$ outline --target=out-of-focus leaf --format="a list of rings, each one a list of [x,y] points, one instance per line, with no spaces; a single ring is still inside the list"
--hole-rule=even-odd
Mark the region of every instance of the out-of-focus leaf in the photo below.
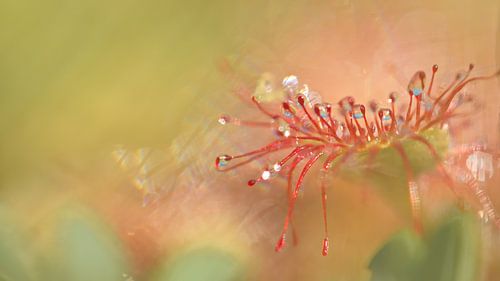
[[[9,216],[8,212],[0,205],[0,223],[2,227],[0,227],[0,280],[23,280],[36,280],[32,266],[33,253],[29,253],[27,249],[26,241],[23,241],[22,236],[19,232],[15,224]]]
[[[246,272],[239,260],[235,257],[227,253],[217,249],[211,248],[205,248],[192,251],[175,258],[161,267],[152,279],[154,281],[202,281],[206,280],[217,281],[231,281],[246,280]]]
[[[406,281],[412,280],[411,278],[417,271],[422,258],[424,257],[425,251],[425,246],[415,233],[407,230],[405,230],[393,236],[375,256],[372,260],[369,266],[373,273],[372,278],[373,281]]]
[[[456,281],[471,281],[476,280],[479,263],[479,257],[480,245],[477,221],[472,215],[468,214],[452,218],[443,224],[433,236],[429,239],[429,253],[420,271],[420,279],[414,280]]]
[[[478,227],[473,216],[469,214],[452,217],[446,221],[431,235],[427,239],[423,240],[407,230],[401,232],[393,236],[374,256],[369,266],[372,272],[372,281],[417,281],[421,280],[444,281],[474,281],[477,275],[479,249],[480,245]]]
[[[124,280],[124,274],[129,274],[124,254],[119,244],[117,237],[95,217],[84,212],[79,212],[75,210],[65,210],[67,211],[57,225],[55,231],[53,248],[53,253],[51,253],[51,259],[48,264],[49,268],[46,272],[48,276],[46,280],[65,280],[80,281],[103,280]]]

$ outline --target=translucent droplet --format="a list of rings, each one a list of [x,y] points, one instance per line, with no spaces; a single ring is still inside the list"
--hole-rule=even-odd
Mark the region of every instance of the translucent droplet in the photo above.
[[[414,96],[420,96],[423,92],[423,90],[419,88],[414,88],[413,91],[412,90]]]
[[[221,115],[218,120],[219,124],[224,125],[225,125],[230,122],[230,117],[226,115]]]
[[[385,126],[390,125],[390,124],[392,121],[391,110],[386,108],[383,108],[379,110],[379,116],[382,122],[382,125]]]
[[[271,172],[268,170],[264,170],[261,175],[261,178],[264,180],[268,180],[271,176]]]
[[[290,126],[287,122],[282,119],[279,119],[276,130],[277,130],[277,134],[280,136],[288,137],[291,135],[291,131]]]
[[[227,166],[228,162],[232,159],[232,156],[226,155],[221,155],[217,157],[215,162],[216,168],[221,168]]]
[[[390,121],[391,119],[390,112],[388,111],[383,111],[383,116],[382,120],[386,121]]]
[[[417,71],[410,80],[410,81],[407,88],[408,92],[412,93],[415,96],[419,96],[423,93],[425,85],[425,76],[426,78],[425,72],[421,71]]]
[[[364,111],[363,109],[362,111],[362,105],[355,105],[353,108],[353,117],[356,119],[362,119],[364,116],[363,110]]]
[[[283,87],[287,90],[291,90],[293,91],[297,90],[299,86],[299,82],[297,77],[293,75],[289,75],[284,78],[282,82]]]
[[[309,94],[309,86],[307,84],[303,84],[305,85],[302,85],[302,87],[299,91],[299,93],[305,95]]]
[[[280,87],[276,87],[276,79],[272,74],[268,73],[263,73],[257,82],[256,87],[254,91],[253,96],[257,101],[263,103],[267,102],[271,102],[283,100],[284,94]]]
[[[318,92],[310,91],[308,85],[303,85],[303,87],[299,92],[305,99],[308,103],[310,107],[314,107],[317,104],[321,104],[322,102],[322,98],[320,94]]]
[[[273,166],[273,170],[276,172],[279,172],[281,169],[282,168],[280,164],[279,163],[275,163]]]
[[[267,80],[265,81],[264,82],[264,91],[267,93],[271,93],[273,90],[273,85],[271,81]]]
[[[316,104],[315,107],[315,113],[324,119],[328,118],[329,116],[329,108],[331,108],[331,105],[327,103],[322,103],[320,104]]]

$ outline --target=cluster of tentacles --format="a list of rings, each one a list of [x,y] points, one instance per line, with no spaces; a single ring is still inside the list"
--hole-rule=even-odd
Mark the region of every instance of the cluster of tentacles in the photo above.
[[[354,97],[345,97],[335,105],[323,102],[318,94],[309,90],[308,85],[301,85],[296,77],[292,75],[284,78],[282,84],[285,100],[278,106],[265,103],[256,96],[252,96],[252,101],[258,110],[271,121],[266,122],[243,120],[226,115],[219,117],[219,123],[244,126],[272,128],[278,138],[264,147],[239,155],[221,155],[216,158],[216,168],[221,171],[231,170],[251,162],[259,158],[281,150],[289,150],[287,155],[264,170],[259,177],[248,181],[248,187],[270,179],[275,175],[281,174],[288,179],[288,209],[281,235],[274,250],[279,251],[285,246],[285,237],[292,220],[295,205],[305,177],[313,165],[321,160],[321,188],[324,228],[322,254],[327,256],[329,245],[326,204],[327,204],[326,183],[327,175],[335,174],[344,163],[361,151],[368,151],[371,159],[383,147],[392,147],[397,151],[402,160],[406,174],[408,189],[415,229],[421,232],[420,211],[420,198],[417,183],[408,156],[400,142],[405,139],[410,139],[424,144],[436,161],[438,169],[453,190],[453,176],[448,175],[437,151],[427,139],[421,136],[421,132],[434,128],[442,128],[452,118],[465,114],[456,110],[471,99],[459,94],[465,86],[474,81],[491,78],[499,74],[469,78],[473,65],[469,67],[468,71],[459,75],[437,96],[432,93],[434,81],[438,66],[434,64],[429,85],[425,85],[426,72],[419,71],[414,74],[408,85],[408,102],[399,107],[396,106],[398,94],[391,93],[388,100],[389,104],[388,108],[378,106],[374,101],[367,106],[356,103]],[[466,179],[471,187],[477,189],[477,195],[484,206],[487,216],[499,223],[490,200],[475,184],[471,173]],[[294,171],[301,161],[305,161],[294,186],[292,182]]]

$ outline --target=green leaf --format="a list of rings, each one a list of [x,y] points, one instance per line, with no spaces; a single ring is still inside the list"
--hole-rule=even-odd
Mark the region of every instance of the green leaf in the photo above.
[[[429,253],[427,258],[421,269],[423,280],[448,281],[469,281],[476,280],[480,249],[480,236],[476,219],[470,214],[454,217],[444,223],[434,235],[430,239],[428,243],[429,247]]]
[[[476,280],[478,268],[478,261],[480,245],[479,240],[478,226],[474,217],[468,213],[457,216],[453,216],[443,223],[434,233],[424,240],[407,230],[401,232],[393,236],[374,256],[369,266],[372,272],[372,281],[417,281],[421,280],[444,281],[471,281]]]
[[[36,280],[33,268],[33,253],[27,249],[27,241],[23,237],[17,228],[8,211],[2,206],[0,206],[0,232],[0,280],[25,281]]]
[[[65,280],[80,281],[103,280],[111,281],[115,280],[124,281],[124,275],[129,273],[122,249],[119,244],[118,239],[102,222],[92,215],[86,212],[75,209],[65,210],[54,231],[54,242],[52,251],[47,254],[52,258],[48,261],[48,268],[46,268],[47,280]]]
[[[425,245],[414,232],[408,230],[404,230],[391,238],[375,256],[372,260],[369,266],[373,273],[372,277],[372,281],[409,281],[416,272],[421,261],[425,254]]]
[[[189,252],[176,257],[172,260],[168,261],[158,269],[152,280],[155,281],[202,281],[206,280],[217,281],[229,281],[246,280],[246,272],[238,259],[230,254],[215,248],[203,248],[195,250]]]

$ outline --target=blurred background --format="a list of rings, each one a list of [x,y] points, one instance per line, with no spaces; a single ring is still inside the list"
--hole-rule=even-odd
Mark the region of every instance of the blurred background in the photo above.
[[[332,102],[351,94],[361,101],[385,98],[389,92],[403,90],[414,72],[421,69],[429,73],[433,64],[439,64],[438,83],[445,85],[458,72],[474,62],[476,74],[491,74],[500,67],[500,3],[496,1],[307,1],[139,1],[5,0],[0,2],[0,225],[0,280],[370,280],[369,263],[375,252],[396,232],[410,225],[407,219],[376,195],[365,196],[355,184],[340,180],[330,195],[333,199],[330,210],[332,244],[329,257],[321,257],[321,203],[314,179],[307,182],[312,191],[304,195],[295,216],[299,243],[276,255],[274,250],[286,209],[283,180],[251,190],[246,187],[246,181],[259,171],[259,163],[242,170],[226,174],[216,173],[212,162],[218,154],[243,152],[267,143],[260,130],[216,126],[220,113],[252,115],[253,110],[238,99],[234,89],[253,88],[261,73],[273,73],[277,79],[293,73]],[[498,149],[500,128],[499,79],[494,79],[469,87],[483,105],[471,121],[473,127],[454,136],[457,142],[483,141]],[[498,231],[483,244],[476,281],[500,279]],[[445,192],[428,191],[429,213],[442,211],[454,203]],[[499,177],[497,172],[490,183],[492,200],[500,207]]]

